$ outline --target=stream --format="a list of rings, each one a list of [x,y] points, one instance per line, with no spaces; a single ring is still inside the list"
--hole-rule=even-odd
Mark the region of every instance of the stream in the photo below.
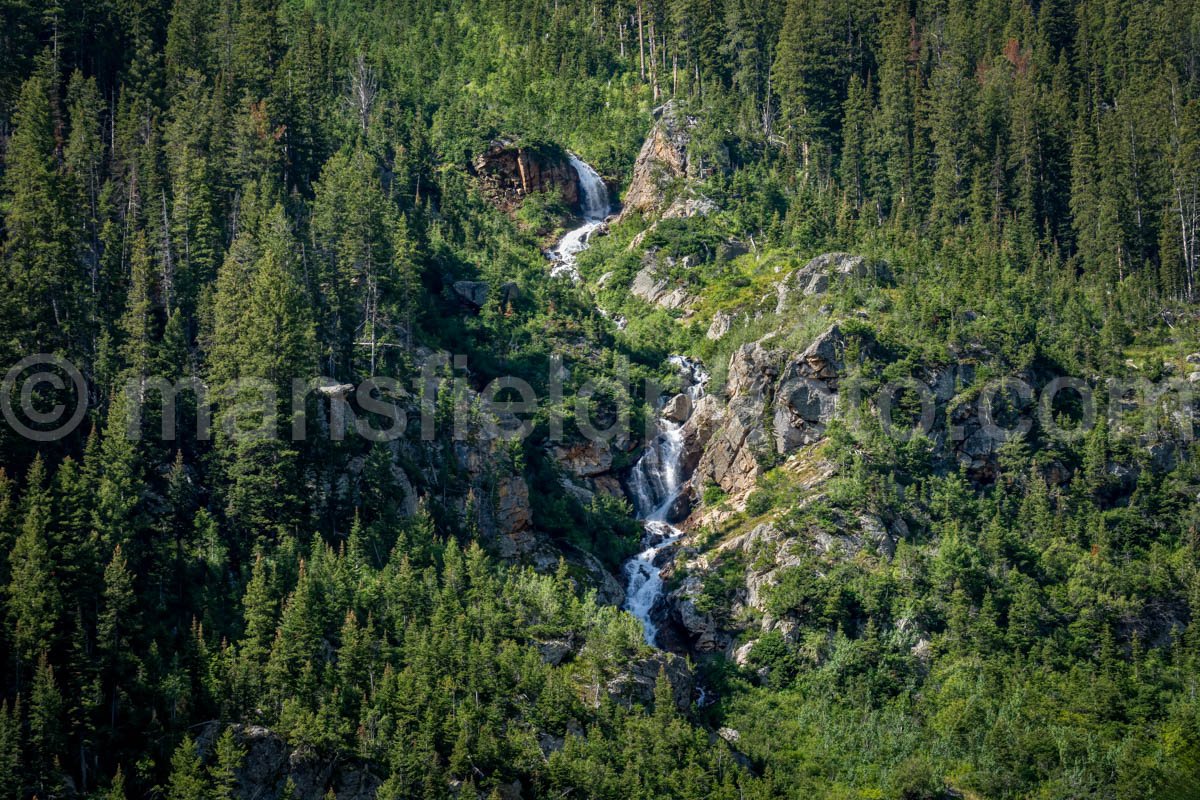
[[[630,473],[629,486],[633,493],[635,510],[639,519],[644,520],[643,550],[624,564],[626,583],[626,609],[642,622],[646,643],[655,646],[658,629],[652,613],[661,598],[663,585],[659,555],[682,537],[682,532],[668,521],[687,477],[683,472],[683,424],[660,415],[657,420],[657,435],[649,442]],[[671,356],[669,360],[685,378],[685,392],[692,405],[703,395],[708,376],[699,362],[680,356]]]
[[[683,425],[661,414],[667,397],[659,398],[655,435],[631,470],[629,481],[636,515],[644,524],[642,551],[624,563],[626,600],[624,607],[642,623],[645,640],[651,647],[656,645],[658,627],[653,618],[655,608],[661,600],[663,585],[659,555],[679,541],[684,533],[668,522],[687,476],[683,474]],[[575,258],[588,246],[591,235],[602,226],[612,209],[607,187],[593,168],[570,153],[569,160],[579,178],[583,224],[567,232],[549,253],[552,276],[580,280]],[[703,395],[708,376],[700,362],[674,354],[669,360],[684,378],[685,392],[692,405]]]
[[[630,472],[629,485],[637,518],[643,521],[642,552],[625,562],[625,609],[641,621],[646,643],[653,646],[658,635],[658,625],[654,620],[654,609],[662,598],[662,566],[658,563],[660,554],[680,540],[684,533],[670,523],[671,511],[688,476],[683,474],[683,424],[660,415],[667,397],[661,397],[658,403],[659,414],[655,437],[650,440]],[[580,180],[580,206],[584,223],[566,232],[550,252],[552,277],[566,277],[578,283],[580,276],[575,266],[576,256],[587,249],[590,238],[613,210],[604,181],[596,171],[573,154],[568,154],[571,165]],[[700,362],[674,354],[669,360],[684,378],[684,392],[693,407],[703,395],[708,376]]]

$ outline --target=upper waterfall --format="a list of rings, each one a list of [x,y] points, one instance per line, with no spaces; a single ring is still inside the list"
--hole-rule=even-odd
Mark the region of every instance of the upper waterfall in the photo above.
[[[556,247],[549,252],[554,263],[551,269],[551,276],[566,276],[577,282],[580,278],[575,266],[577,254],[587,247],[591,234],[600,227],[611,211],[611,206],[607,187],[598,173],[589,165],[573,154],[568,153],[568,160],[578,177],[580,189],[580,208],[584,223],[563,236]]]
[[[568,161],[577,174],[580,186],[580,205],[583,218],[590,222],[598,222],[604,220],[610,212],[610,204],[607,187],[598,173],[589,165],[573,154],[568,153]]]

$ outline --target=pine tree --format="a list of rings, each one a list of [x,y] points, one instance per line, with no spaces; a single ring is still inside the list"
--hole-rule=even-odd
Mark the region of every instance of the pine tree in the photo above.
[[[113,665],[118,664],[129,651],[128,631],[137,629],[136,621],[132,615],[136,604],[132,578],[119,544],[113,550],[112,557],[104,572],[104,585],[103,600],[97,628],[97,646]]]
[[[255,246],[260,252],[246,276],[243,263],[230,254],[218,285],[217,307],[228,306],[217,320],[212,357],[214,393],[223,403],[218,410],[220,425],[218,445],[228,479],[227,514],[241,529],[286,530],[299,516],[304,506],[299,469],[300,452],[292,440],[292,381],[306,381],[315,373],[316,343],[308,296],[297,275],[291,233],[281,206],[276,206],[262,226]],[[233,285],[239,273],[249,278],[247,287]]]
[[[319,585],[311,571],[302,561],[295,589],[285,605],[266,671],[267,680],[277,703],[292,695],[294,681],[305,681],[305,673],[319,671],[321,667],[321,655],[324,630],[324,606]]]
[[[827,177],[832,166],[832,154],[836,145],[847,76],[844,48],[840,34],[844,22],[834,0],[789,0],[783,19],[772,72],[774,88],[780,100],[781,120],[789,131],[788,139],[802,168],[816,177]]]
[[[21,722],[19,705],[5,700],[0,702],[0,793],[7,797],[17,797],[22,795],[21,762]]]
[[[244,0],[236,5],[237,13],[232,42],[232,75],[236,77],[240,87],[246,90],[251,98],[260,99],[267,95],[270,79],[277,61],[278,47],[277,13],[275,0]]]
[[[31,764],[32,783],[39,794],[51,796],[60,791],[63,775],[60,759],[66,744],[63,726],[63,699],[55,678],[54,670],[49,661],[47,654],[43,651],[39,657],[30,692],[29,713],[29,743],[32,751]]]
[[[127,800],[125,785],[125,781],[122,768],[119,764],[113,777],[108,790],[103,794],[104,800]]]
[[[222,177],[213,165],[212,150],[220,146],[215,122],[217,100],[201,73],[186,70],[177,79],[180,88],[174,96],[170,111],[171,119],[165,130],[165,149],[171,188],[170,226],[172,251],[177,262],[175,289],[176,305],[191,319],[203,290],[214,279],[220,259],[221,230],[217,217],[217,207]]]
[[[139,231],[134,235],[130,263],[130,282],[126,297],[125,310],[119,322],[119,327],[123,335],[121,353],[125,371],[131,381],[143,382],[154,375],[155,347],[159,339],[159,327],[155,312],[153,267],[148,243],[144,232]]]
[[[23,84],[15,115],[16,129],[8,143],[2,187],[6,202],[5,217],[6,239],[4,244],[0,290],[3,306],[0,315],[0,346],[16,348],[22,355],[35,352],[75,353],[84,332],[78,288],[86,284],[78,255],[78,238],[70,186],[58,159],[52,102],[57,102],[55,78],[48,66],[43,66]]]
[[[210,0],[174,0],[171,10],[164,53],[168,90],[173,97],[187,73],[211,74],[213,63],[210,51],[211,28],[216,4]]]
[[[97,451],[90,460],[85,457],[85,469],[96,476],[96,483],[93,522],[94,529],[105,547],[114,547],[119,544],[126,544],[126,554],[136,565],[141,557],[141,549],[147,544],[137,539],[143,521],[140,509],[143,486],[140,473],[141,461],[135,442],[129,436],[129,419],[133,411],[124,391],[115,392],[109,410],[107,423]]]
[[[216,742],[215,751],[216,761],[209,770],[209,776],[212,783],[211,800],[235,800],[237,785],[237,772],[240,768],[247,752],[245,748],[238,744],[231,727],[227,727]]]
[[[174,752],[171,759],[171,768],[166,796],[168,800],[209,800],[209,783],[203,772],[201,759],[195,742],[186,735]]]
[[[406,222],[383,192],[376,177],[376,167],[370,155],[362,148],[337,154],[327,162],[316,185],[311,229],[314,251],[323,255],[323,301],[322,340],[337,342],[329,358],[333,376],[350,374],[352,365],[356,374],[376,375],[388,350],[398,344],[392,332],[399,326],[410,327],[416,283]]]
[[[104,106],[94,77],[85,78],[78,70],[72,74],[67,91],[67,107],[70,124],[70,133],[63,151],[63,158],[70,178],[75,186],[77,214],[84,222],[82,229],[81,250],[90,281],[89,316],[95,334],[95,326],[102,324],[111,312],[104,308],[104,301],[112,296],[110,292],[112,288],[103,283],[100,270],[102,253],[100,236],[103,217],[106,211],[102,198],[105,185],[104,164],[105,149],[101,119]]]
[[[968,114],[976,102],[973,92],[967,64],[961,53],[952,45],[945,50],[930,79],[930,105],[932,112],[930,131],[936,163],[933,178],[930,214],[933,222],[943,230],[964,223],[969,182],[975,167],[970,156],[971,128],[968,122]]]
[[[731,94],[743,102],[738,118],[739,128],[749,136],[764,137],[770,136],[774,113],[770,89],[770,33],[769,26],[770,4],[755,0],[731,0],[726,4],[725,26],[728,32],[720,51],[729,64]]]
[[[873,132],[870,148],[872,173],[881,187],[881,196],[875,197],[881,216],[889,214],[901,219],[915,208],[916,202],[914,182],[916,91],[916,80],[910,36],[910,18],[905,4],[899,4],[882,26],[879,74],[879,102],[872,128]]]
[[[839,171],[841,184],[851,206],[856,210],[862,207],[866,199],[868,184],[867,144],[869,135],[868,128],[871,110],[870,105],[869,88],[865,87],[859,76],[855,75],[850,80],[845,106],[842,128],[842,141]]]
[[[44,463],[38,455],[29,471],[23,506],[23,523],[8,560],[11,577],[6,593],[7,614],[16,653],[25,662],[32,664],[35,658],[57,640],[55,634],[63,605],[52,538],[53,500],[48,486]]]

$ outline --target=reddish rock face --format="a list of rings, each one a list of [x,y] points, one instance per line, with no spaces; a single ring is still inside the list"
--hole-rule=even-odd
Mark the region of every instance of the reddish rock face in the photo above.
[[[474,172],[479,178],[485,197],[506,212],[514,211],[529,194],[556,190],[561,191],[564,201],[573,208],[577,208],[580,200],[578,175],[565,158],[548,156],[507,140],[495,140],[484,153],[478,156],[473,163]]]

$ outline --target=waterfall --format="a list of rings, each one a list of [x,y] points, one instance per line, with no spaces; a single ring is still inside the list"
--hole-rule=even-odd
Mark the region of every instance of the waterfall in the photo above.
[[[656,562],[661,552],[671,546],[682,536],[682,532],[667,521],[686,477],[683,473],[683,425],[660,416],[657,422],[657,433],[631,471],[629,483],[638,517],[644,521],[643,550],[624,565],[627,580],[625,608],[642,622],[646,642],[652,646],[656,644],[658,628],[653,619],[653,611],[662,594],[661,567]],[[672,356],[669,360],[687,379],[686,395],[694,402],[703,396],[708,375],[698,362],[681,356]]]
[[[682,460],[684,441],[682,424],[660,416],[657,421],[657,432],[631,471],[629,482],[638,518],[644,521],[643,550],[625,563],[626,587],[626,609],[642,622],[646,643],[655,646],[658,630],[651,614],[661,598],[663,585],[660,566],[655,563],[660,553],[682,538],[682,532],[667,521],[685,480]],[[578,283],[580,276],[575,266],[577,255],[588,246],[590,236],[601,226],[611,210],[607,187],[593,168],[572,154],[568,154],[569,162],[578,175],[583,224],[565,234],[550,252],[552,276],[565,276]],[[669,360],[685,378],[685,393],[693,403],[704,395],[704,387],[709,377],[700,363],[683,356],[671,356]]]
[[[552,261],[551,276],[565,276],[576,282],[581,279],[575,266],[577,255],[588,246],[590,235],[602,225],[611,210],[607,187],[603,180],[593,168],[573,154],[568,154],[568,160],[578,177],[580,196],[580,207],[584,221],[582,225],[566,233],[550,253]]]
[[[607,187],[598,173],[589,165],[581,160],[573,154],[568,154],[569,162],[578,175],[580,188],[580,206],[585,221],[598,222],[602,221],[609,215],[610,207]]]

